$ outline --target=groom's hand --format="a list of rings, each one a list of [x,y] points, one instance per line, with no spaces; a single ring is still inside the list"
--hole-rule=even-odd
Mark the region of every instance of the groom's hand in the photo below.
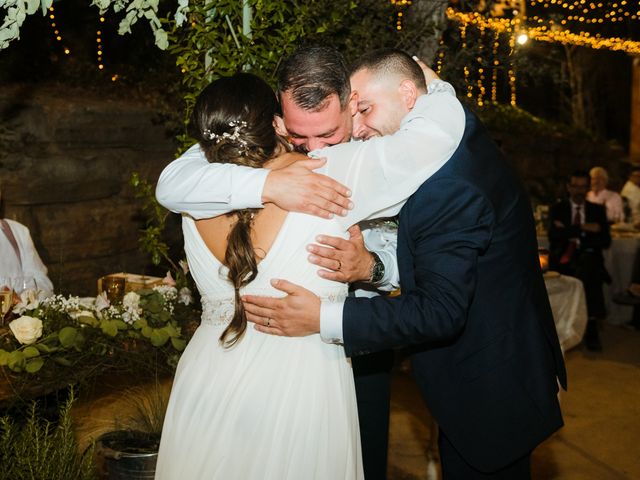
[[[285,280],[273,279],[271,283],[273,287],[286,293],[286,297],[280,298],[245,295],[242,299],[248,321],[255,323],[256,330],[265,333],[283,336],[304,336],[320,332],[320,299],[315,294],[304,288]]]
[[[325,269],[318,270],[318,275],[323,278],[340,282],[351,283],[370,280],[372,267],[374,262],[373,256],[365,247],[363,235],[359,227],[355,225],[348,230],[350,236],[348,240],[338,237],[321,235],[316,238],[319,244],[309,244],[306,249],[310,252],[308,261]]]
[[[353,206],[348,197],[352,194],[348,188],[331,178],[311,171],[324,165],[327,159],[311,159],[305,155],[297,153],[289,153],[285,155],[294,155],[300,158],[286,167],[272,170],[268,175],[263,188],[262,203],[271,202],[285,210],[305,213],[329,219],[335,215],[345,216]]]

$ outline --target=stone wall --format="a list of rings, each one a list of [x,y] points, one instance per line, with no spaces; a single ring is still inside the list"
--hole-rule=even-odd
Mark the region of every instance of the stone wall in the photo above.
[[[97,277],[117,271],[152,273],[147,256],[138,249],[139,230],[145,223],[128,182],[131,172],[137,171],[154,184],[164,165],[172,159],[176,148],[173,138],[158,121],[158,112],[141,100],[108,98],[95,94],[51,87],[4,85],[0,90],[0,178],[5,207],[5,216],[27,225],[57,291],[82,295],[95,295]]]

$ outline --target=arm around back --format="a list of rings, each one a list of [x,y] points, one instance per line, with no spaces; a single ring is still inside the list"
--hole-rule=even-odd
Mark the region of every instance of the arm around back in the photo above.
[[[345,349],[348,355],[358,355],[389,348],[429,342],[444,342],[455,339],[464,327],[467,313],[475,291],[478,258],[489,245],[494,219],[493,209],[485,197],[467,182],[444,178],[423,185],[403,209],[400,221],[400,229],[409,236],[409,253],[413,262],[413,275],[409,278],[401,277],[403,292],[399,297],[380,297],[369,299],[347,298],[343,312],[343,332]]]

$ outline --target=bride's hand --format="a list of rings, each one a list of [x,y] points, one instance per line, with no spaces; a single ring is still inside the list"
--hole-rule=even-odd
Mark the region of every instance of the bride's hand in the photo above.
[[[285,297],[281,298],[244,295],[242,299],[248,321],[255,323],[255,329],[264,333],[283,336],[305,336],[320,332],[320,299],[312,292],[302,287],[285,280],[273,279],[271,283],[273,287],[286,293]]]
[[[322,166],[327,161],[323,159],[309,159],[306,155],[304,160],[299,160],[283,168],[273,170],[268,174],[263,190],[262,199],[263,203],[271,202],[285,210],[305,213],[325,218],[330,218],[334,215],[345,216],[353,206],[349,198],[351,192],[346,187],[329,177],[311,171]],[[289,155],[301,155],[291,153]]]
[[[349,230],[350,237],[348,240],[338,237],[322,235],[315,239],[322,245],[312,244],[307,246],[307,250],[311,253],[308,258],[310,262],[324,268],[317,271],[319,276],[326,279],[346,283],[352,283],[362,281],[366,282],[370,280],[372,268],[374,261],[373,257],[365,246],[363,236],[358,226],[354,225]]]

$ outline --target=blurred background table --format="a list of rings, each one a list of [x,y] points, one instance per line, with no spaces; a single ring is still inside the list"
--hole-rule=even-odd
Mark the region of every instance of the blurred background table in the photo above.
[[[557,332],[563,352],[567,351],[580,343],[585,332],[587,321],[587,310],[584,289],[581,281],[573,277],[561,275],[557,272],[547,272],[544,278]]]
[[[614,296],[625,292],[632,280],[633,266],[640,243],[640,232],[630,231],[622,231],[612,228],[611,235],[612,239],[611,246],[603,252],[605,266],[611,277],[612,281],[610,285],[604,284],[604,291],[607,313],[607,323],[618,325],[630,322],[633,315],[633,306],[618,304],[613,301]],[[549,243],[546,234],[541,233],[537,237],[539,248],[548,248]]]
[[[607,316],[607,322],[617,325],[627,323],[632,320],[633,310],[633,306],[618,304],[612,301],[615,295],[624,294],[632,281],[633,273],[633,267],[640,243],[640,233],[636,232],[620,232],[612,229],[612,240],[611,247],[603,252],[606,267],[611,277],[612,281],[610,285],[605,285],[604,291],[608,315]]]

